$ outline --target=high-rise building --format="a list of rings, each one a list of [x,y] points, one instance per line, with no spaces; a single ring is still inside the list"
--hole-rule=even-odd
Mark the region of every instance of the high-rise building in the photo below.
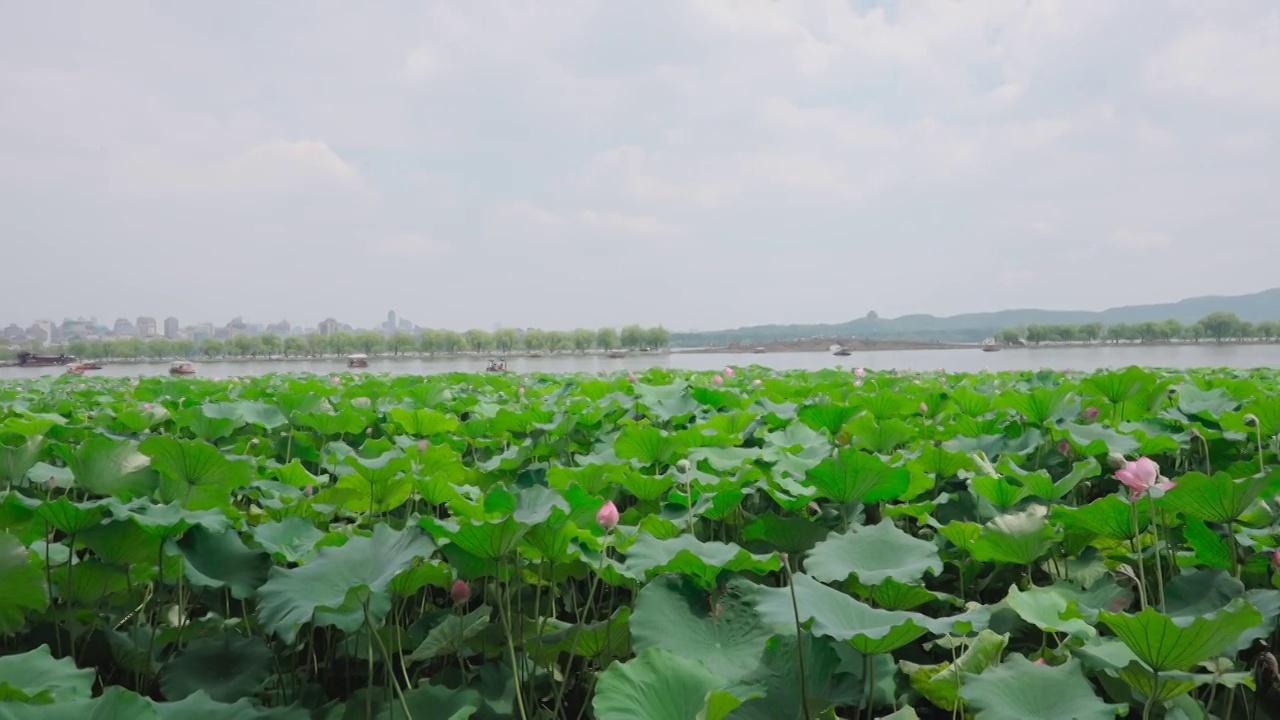
[[[165,319],[164,324],[164,336],[170,339],[174,339],[178,338],[180,331],[179,321],[176,317],[170,316]]]
[[[157,332],[157,323],[154,317],[141,316],[137,318],[136,325],[137,335],[142,338],[151,338],[156,336]]]
[[[125,318],[119,318],[114,322],[113,333],[118,336],[126,337],[135,335],[135,329],[133,323]]]
[[[318,328],[321,335],[335,335],[339,330],[339,323],[333,318],[327,318],[319,324]]]

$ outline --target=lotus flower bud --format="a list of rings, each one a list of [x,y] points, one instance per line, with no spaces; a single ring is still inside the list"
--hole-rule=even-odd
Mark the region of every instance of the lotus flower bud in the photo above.
[[[1274,568],[1280,569],[1280,550],[1274,551],[1271,556],[1271,562]]]
[[[1190,437],[1193,439],[1198,440],[1202,439],[1202,436],[1196,427],[1192,427],[1189,432]]]
[[[336,385],[341,383],[341,378],[337,376],[333,376],[332,378],[331,376],[331,382]]]
[[[713,383],[717,385],[722,385],[724,381],[723,376],[716,374],[712,379]]]
[[[811,502],[806,505],[806,510],[809,515],[816,516],[820,513],[820,509],[819,505],[815,502]]]
[[[1243,416],[1243,421],[1246,426],[1251,428],[1255,428],[1259,426],[1259,421],[1256,415],[1250,413]]]
[[[148,411],[152,409],[152,404],[150,403],[143,403],[142,408],[143,410],[147,410]]]
[[[1033,662],[1036,665],[1046,665],[1046,662],[1044,658],[1039,658]]]
[[[637,379],[636,375],[633,373],[629,373],[628,375],[628,379],[631,383],[635,383]]]
[[[1065,456],[1069,456],[1071,451],[1071,446],[1070,442],[1064,439],[1059,441],[1057,448],[1059,453]]]
[[[365,431],[365,433],[367,437],[371,437],[373,433],[373,428],[371,427],[367,427]]]
[[[688,473],[691,467],[689,461],[683,458],[676,462],[676,469],[681,473]]]
[[[762,380],[758,378],[753,380],[752,385],[754,387],[758,387],[762,385]]]
[[[862,387],[864,381],[860,379],[856,379],[853,383],[855,387]]]
[[[58,484],[56,477],[51,475],[47,480],[46,483],[49,489],[52,490],[57,488]]]
[[[1099,415],[1099,408],[1090,406],[1083,411],[1083,416],[1085,420],[1091,422],[1097,419]]]
[[[598,512],[596,518],[598,525],[607,532],[613,529],[618,524],[620,516],[615,504],[611,501],[607,501]]]
[[[523,398],[525,394],[526,390],[524,386],[520,386],[518,390],[518,393],[521,398]]]
[[[454,582],[450,590],[450,596],[455,604],[462,605],[468,602],[471,596],[471,586],[465,581],[459,579]]]
[[[731,379],[736,375],[735,371],[732,367],[726,366],[723,370],[723,374],[725,378]]]
[[[303,495],[306,497],[311,497],[314,492],[314,487],[311,485],[307,485],[303,490]]]
[[[929,410],[929,409],[926,403],[921,402],[919,406],[919,410],[921,414],[927,415]]]
[[[418,450],[421,452],[425,452],[429,446],[429,442],[425,439],[421,439],[417,444]]]

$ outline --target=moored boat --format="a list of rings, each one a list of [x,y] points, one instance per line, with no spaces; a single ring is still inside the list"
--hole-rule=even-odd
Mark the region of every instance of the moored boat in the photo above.
[[[613,359],[621,359],[627,357],[627,352],[624,350],[614,350],[607,353],[607,357]]]
[[[989,339],[983,342],[982,349],[985,352],[996,352],[1000,351],[1000,348],[993,339]]]
[[[52,355],[39,355],[26,351],[21,351],[16,354],[16,358],[18,366],[57,366],[64,365],[75,362],[77,358],[66,354]]]
[[[169,369],[169,373],[173,375],[193,375],[197,373],[192,363],[184,361],[177,361],[172,363]]]
[[[83,375],[86,371],[91,370],[102,369],[97,363],[85,362],[68,364],[66,372],[70,374]]]
[[[363,354],[351,354],[348,359],[348,368],[368,368],[368,356]]]
[[[488,366],[486,368],[486,372],[505,372],[507,368],[505,359],[491,359]]]

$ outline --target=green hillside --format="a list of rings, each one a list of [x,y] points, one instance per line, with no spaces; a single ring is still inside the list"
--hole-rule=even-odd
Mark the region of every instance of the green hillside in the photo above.
[[[1000,329],[1037,324],[1132,323],[1173,319],[1189,324],[1215,311],[1233,312],[1243,320],[1253,322],[1280,319],[1280,287],[1257,293],[1239,296],[1207,296],[1187,299],[1174,303],[1115,307],[1100,312],[1018,309],[940,317],[924,314],[908,315],[895,318],[864,317],[840,324],[788,325],[761,325],[728,330],[672,334],[673,345],[680,347],[718,346],[736,343],[761,343],[827,337],[837,338],[860,337],[885,340],[908,340],[954,342],[978,342],[993,335]]]

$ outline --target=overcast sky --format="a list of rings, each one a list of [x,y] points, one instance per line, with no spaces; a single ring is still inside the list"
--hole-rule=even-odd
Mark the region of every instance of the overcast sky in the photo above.
[[[203,2],[84,2],[5,2],[0,22],[0,324],[70,316],[177,316],[183,321],[280,321],[312,326],[325,317],[372,327],[392,309],[423,326],[568,328],[637,322],[679,329],[847,320],[874,310],[885,316],[1035,307],[1084,309],[1260,290],[1280,283],[1280,6],[1273,0],[909,0],[654,0]]]

